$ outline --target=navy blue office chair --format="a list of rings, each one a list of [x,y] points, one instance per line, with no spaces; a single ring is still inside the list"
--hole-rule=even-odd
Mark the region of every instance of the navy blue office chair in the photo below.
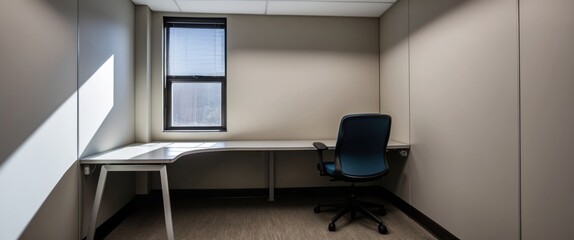
[[[387,228],[379,218],[367,208],[379,208],[379,213],[383,216],[386,212],[383,205],[367,202],[357,200],[354,188],[354,183],[373,181],[379,179],[388,172],[388,166],[385,155],[391,127],[391,116],[382,114],[356,114],[343,117],[340,124],[335,150],[334,161],[330,162],[323,161],[323,151],[327,150],[327,146],[320,142],[313,143],[319,155],[319,161],[317,166],[322,176],[329,176],[337,180],[343,180],[351,183],[352,193],[350,198],[343,201],[335,201],[318,204],[314,209],[314,213],[319,213],[324,208],[342,207],[341,211],[333,217],[328,227],[329,231],[335,231],[336,227],[335,222],[345,214],[351,212],[351,220],[355,219],[358,213],[369,218],[378,224],[378,231],[382,234],[388,233]]]

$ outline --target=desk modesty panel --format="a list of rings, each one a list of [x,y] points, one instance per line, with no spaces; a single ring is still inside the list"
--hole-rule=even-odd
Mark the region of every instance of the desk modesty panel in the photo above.
[[[165,164],[172,163],[184,156],[200,153],[228,151],[286,151],[309,150],[315,150],[312,142],[323,142],[331,149],[335,149],[336,140],[288,140],[286,141],[273,140],[269,141],[223,141],[201,142],[159,142],[131,144],[126,146],[95,155],[80,159],[80,164]],[[411,145],[404,143],[390,140],[386,149],[409,149]]]

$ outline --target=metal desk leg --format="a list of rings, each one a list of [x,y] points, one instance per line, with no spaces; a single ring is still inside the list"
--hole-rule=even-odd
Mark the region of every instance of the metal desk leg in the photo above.
[[[167,236],[169,240],[173,240],[174,236],[172,218],[170,203],[169,189],[167,173],[165,164],[160,170],[160,175],[162,188],[163,200],[164,208],[165,220],[166,224]]]
[[[96,192],[93,205],[90,222],[89,224],[88,231],[87,240],[92,240],[94,239],[95,231],[95,227],[97,219],[97,216],[99,209],[104,188],[105,187],[105,183],[107,176],[107,171],[108,173],[106,166],[102,166],[99,178]]]
[[[97,217],[104,189],[108,171],[121,171],[125,172],[134,171],[138,172],[155,171],[159,171],[160,173],[162,189],[164,208],[166,225],[167,236],[168,240],[174,240],[174,235],[169,194],[169,189],[166,166],[164,165],[105,165],[102,166],[95,197],[92,211],[92,215],[90,220],[87,239],[92,240],[94,239]]]
[[[267,154],[267,156],[269,164],[269,176],[268,182],[269,192],[269,201],[273,201],[275,200],[274,196],[275,184],[275,164],[274,153],[273,151],[269,151]]]

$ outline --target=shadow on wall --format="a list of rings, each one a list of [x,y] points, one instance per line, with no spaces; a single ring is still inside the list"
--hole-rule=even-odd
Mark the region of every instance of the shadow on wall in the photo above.
[[[407,179],[405,178],[411,177],[404,173],[407,171],[404,169],[408,168],[408,162],[407,164],[408,159],[404,159],[397,151],[389,151],[387,154],[388,162],[389,166],[389,170],[388,174],[382,178],[383,187],[384,186],[390,191],[396,194],[401,189],[405,187],[404,184],[408,184]]]
[[[4,126],[0,136],[0,190],[4,194],[0,196],[0,222],[4,223],[0,228],[0,239],[15,239],[19,236],[62,179],[78,159],[78,89],[93,89],[99,93],[98,103],[104,103],[109,110],[114,100],[102,95],[102,91],[114,93],[113,54],[103,52],[102,58],[90,57],[94,61],[93,70],[86,72],[88,76],[97,76],[78,83],[78,54],[77,49],[78,37],[78,16],[76,0],[53,1],[1,1],[0,6],[0,29],[6,30],[10,34],[3,34],[0,49],[10,58],[0,64],[2,79],[11,79],[0,83],[0,110]],[[73,215],[73,221],[77,221],[77,208],[64,211]],[[96,112],[102,116],[96,118],[103,121],[110,110]],[[65,201],[78,202],[74,187],[73,196]],[[22,12],[30,13],[26,19],[21,18]],[[20,25],[16,28],[12,25],[16,22]],[[107,74],[101,74],[103,68]]]
[[[80,105],[86,104],[87,108],[96,107],[93,112],[80,106],[80,124],[86,124],[87,130],[80,126],[84,150],[112,108],[115,95],[120,95],[114,89],[115,79],[118,75],[114,70],[114,49],[92,48],[99,45],[105,46],[114,41],[104,29],[93,35],[100,35],[100,38],[84,38],[80,39],[85,47],[81,48],[78,62],[76,51],[76,0],[67,0],[67,5],[58,0],[51,0],[31,3],[25,3],[2,7],[8,11],[3,15],[1,29],[10,29],[14,18],[8,12],[16,12],[20,9],[36,8],[43,14],[35,14],[40,18],[29,21],[20,21],[20,29],[26,29],[26,32],[19,34],[6,34],[2,36],[4,43],[1,48],[12,48],[26,54],[19,56],[11,55],[2,72],[3,79],[13,79],[9,81],[2,81],[0,108],[3,123],[8,127],[2,128],[0,136],[0,166],[14,155],[16,151],[30,141],[33,135],[42,132],[41,128],[48,128],[49,118],[57,118],[56,113],[76,101],[79,88]],[[112,15],[102,11],[97,14],[90,13],[80,18],[91,18],[95,21],[115,21]],[[48,29],[51,33],[36,37],[32,36],[43,33],[38,29],[38,22],[44,22],[49,25]],[[76,64],[80,63],[79,78],[76,82]],[[79,32],[93,30],[89,24]],[[24,34],[29,41],[21,41]],[[9,4],[3,1],[0,6]],[[38,64],[29,60],[36,59]],[[38,8],[38,4],[46,5]]]
[[[114,106],[114,56],[112,55],[84,82],[77,93],[75,90],[64,102],[51,103],[50,105],[54,105],[59,104],[55,110],[50,114],[28,134],[27,138],[17,146],[7,151],[1,153],[9,155],[1,161],[7,161],[17,156],[18,151],[23,154],[27,152],[32,152],[44,148],[52,148],[57,149],[60,144],[57,140],[62,137],[58,132],[62,130],[62,125],[67,126],[76,125],[76,109],[75,105],[78,97],[78,92],[80,96],[80,124],[81,132],[85,134],[81,135],[80,143],[85,143],[79,147],[82,153],[88,143],[94,137]],[[30,129],[30,125],[14,124],[10,127],[19,131],[21,129]],[[6,134],[2,134],[2,138],[7,138],[11,136]],[[14,91],[11,85],[6,87],[12,91]],[[8,143],[12,141],[6,140],[1,143]],[[28,104],[34,104],[38,102],[28,102]],[[33,92],[37,89],[29,89]],[[0,162],[2,168],[3,162]]]
[[[71,229],[79,229],[79,223],[77,219],[79,208],[79,203],[77,200],[77,191],[79,183],[77,179],[79,168],[75,163],[66,172],[49,195],[26,227],[25,231],[20,235],[19,239],[77,239],[77,231],[71,231]],[[58,221],[54,221],[54,214],[58,214]]]
[[[77,83],[76,79],[77,59],[77,0],[51,1],[0,1],[0,28],[3,32],[0,42],[0,51],[3,57],[0,61],[0,114],[3,127],[0,131],[0,201],[0,239],[17,239],[57,183],[77,159],[76,97]],[[21,17],[24,12],[26,17]]]
[[[0,28],[12,34],[3,34],[0,49],[10,58],[0,64],[1,79],[11,79],[0,83],[0,111],[5,127],[0,130],[0,188],[1,194],[0,219],[0,239],[16,239],[32,220],[44,214],[39,210],[54,194],[77,203],[77,193],[62,196],[60,184],[68,184],[71,178],[62,183],[66,172],[71,170],[78,158],[78,148],[83,152],[104,129],[106,122],[111,125],[109,117],[113,113],[119,95],[121,116],[128,115],[122,122],[133,123],[132,113],[133,105],[133,90],[131,52],[133,24],[112,16],[124,16],[131,19],[129,15],[114,13],[110,14],[105,11],[119,11],[133,6],[131,2],[125,3],[125,7],[116,9],[109,5],[107,9],[87,7],[78,13],[78,0],[49,1],[1,1],[0,6]],[[128,136],[110,143],[115,144],[131,136],[129,128],[119,123]],[[77,210],[70,209],[63,212],[74,214],[73,221],[77,221]],[[19,24],[18,31],[10,32],[15,21]],[[26,19],[21,18],[21,12],[31,13]],[[80,5],[89,5],[88,1],[82,1]],[[92,0],[94,5],[104,5]],[[101,27],[102,21],[109,25]],[[78,54],[78,39],[81,47]],[[53,223],[60,226],[66,223]]]
[[[0,1],[0,28],[4,32],[0,37],[0,51],[2,55],[0,67],[0,114],[3,127],[0,130],[0,166],[9,159],[20,146],[71,96],[76,92],[76,1],[72,0],[62,1],[53,0],[47,1],[14,1]],[[22,20],[21,12],[33,12],[27,17]]]
[[[17,224],[18,229],[23,229],[63,177],[64,173],[69,170],[77,160],[77,134],[76,130],[77,118],[77,93],[73,93],[69,98],[30,135],[0,167],[0,188],[4,194],[0,200],[9,210],[2,209],[2,215],[10,217],[12,223]],[[89,126],[91,131],[88,140],[93,137],[113,106],[113,98],[105,95],[113,95],[113,55],[100,68],[80,89],[80,94],[98,95],[104,99],[94,99],[91,103]],[[28,204],[19,204],[9,203],[15,201],[19,202],[25,199]],[[66,199],[77,203],[77,198]],[[11,183],[15,182],[22,183],[15,186]],[[8,196],[11,199],[3,199]]]

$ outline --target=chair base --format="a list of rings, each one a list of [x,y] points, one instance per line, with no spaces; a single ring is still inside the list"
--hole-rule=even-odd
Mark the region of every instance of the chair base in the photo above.
[[[379,208],[379,215],[385,215],[386,211],[383,205],[375,203],[357,200],[356,196],[353,194],[349,199],[338,201],[332,201],[320,203],[314,208],[314,213],[320,213],[323,208],[330,208],[341,209],[332,219],[328,227],[329,231],[336,231],[336,221],[340,219],[344,214],[351,212],[351,220],[355,220],[357,217],[357,212],[375,222],[378,223],[378,229],[379,233],[383,234],[387,234],[388,232],[387,228],[383,223],[374,213],[369,210],[369,208]]]

